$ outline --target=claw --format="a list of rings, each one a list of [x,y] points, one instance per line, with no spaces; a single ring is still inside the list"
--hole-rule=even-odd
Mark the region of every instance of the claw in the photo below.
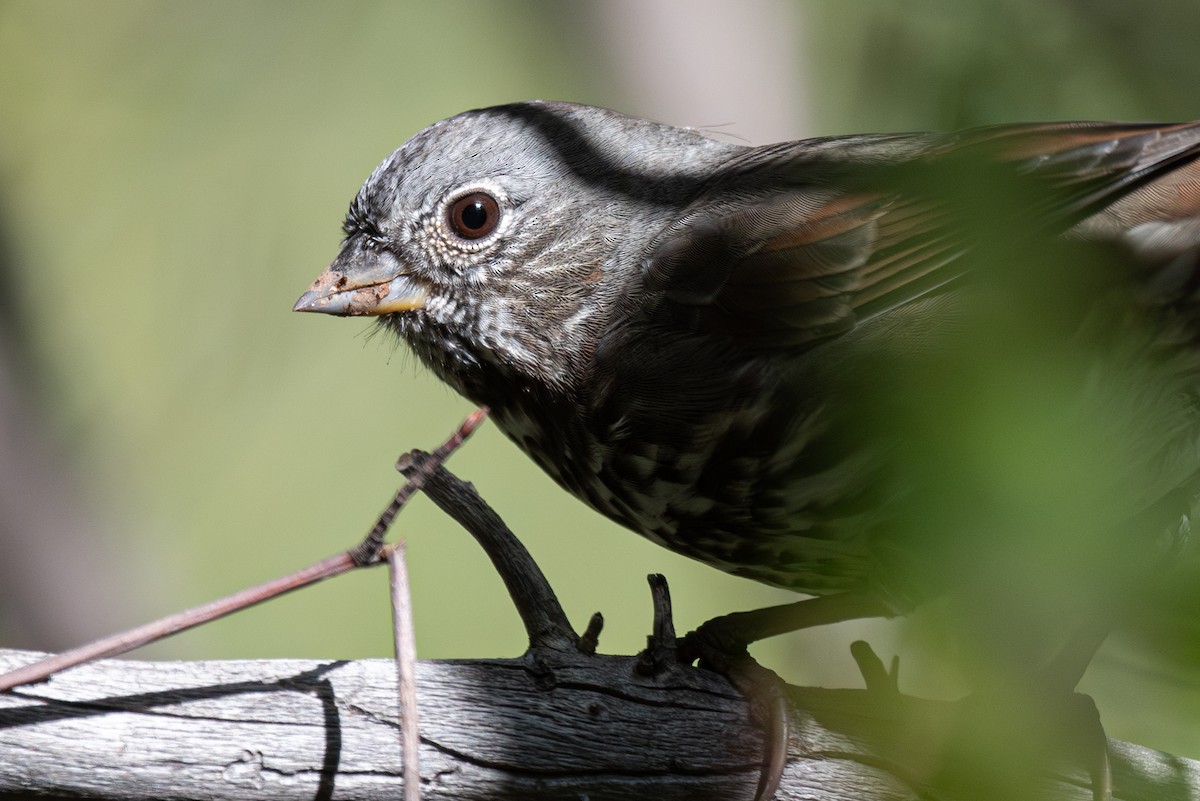
[[[1083,744],[1084,749],[1089,751],[1092,759],[1088,760],[1088,772],[1092,787],[1092,801],[1113,801],[1113,782],[1110,750],[1108,746],[1108,741],[1099,712],[1090,696],[1076,693],[1075,697],[1081,701],[1084,708],[1084,724],[1095,738],[1092,742]]]
[[[780,786],[786,766],[790,733],[787,707],[782,695],[776,695],[770,709],[766,735],[764,761],[755,795],[753,801],[769,801],[774,798]]]
[[[1092,792],[1093,801],[1113,801],[1113,783],[1110,754],[1106,745],[1101,753],[1098,765],[1093,765],[1091,775],[1093,794]]]
[[[760,725],[764,733],[764,755],[754,801],[770,801],[779,789],[787,763],[790,734],[789,713],[783,679],[758,663],[740,644],[720,643],[710,636],[712,631],[702,627],[684,637],[680,644],[681,661],[685,663],[697,660],[700,667],[712,670],[724,676],[749,702],[751,719]]]

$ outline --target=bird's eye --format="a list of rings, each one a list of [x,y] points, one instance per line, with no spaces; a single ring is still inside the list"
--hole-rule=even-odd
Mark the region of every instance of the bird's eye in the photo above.
[[[466,240],[474,240],[487,236],[495,230],[500,220],[500,208],[496,199],[489,194],[482,192],[473,192],[455,201],[448,209],[449,225],[455,234]]]

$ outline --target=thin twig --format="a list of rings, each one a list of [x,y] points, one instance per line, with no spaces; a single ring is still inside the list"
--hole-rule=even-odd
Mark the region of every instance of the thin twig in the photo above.
[[[416,671],[416,652],[410,586],[406,562],[405,542],[401,541],[384,548],[383,552],[389,567],[397,670],[397,686],[401,732],[401,747],[404,801],[420,801],[419,727],[415,677]]]
[[[397,492],[388,507],[382,512],[364,540],[352,549],[324,559],[293,573],[207,603],[39,660],[16,670],[0,675],[0,692],[22,685],[45,680],[55,673],[98,659],[116,656],[320,581],[362,567],[379,563],[383,536],[399,511],[416,492],[420,490],[428,478],[484,421],[488,410],[480,409],[472,413],[445,442],[430,454],[426,454],[405,473],[406,482]]]
[[[411,463],[409,454],[402,455],[395,466],[408,480],[397,491],[391,502],[379,516],[375,524],[360,544],[349,552],[359,565],[368,565],[376,562],[386,533],[396,516],[416,492],[422,489],[429,476],[483,424],[489,412],[487,407],[480,407],[468,415],[452,435],[424,459],[415,464]]]
[[[85,663],[122,654],[150,643],[212,621],[286,593],[348,571],[357,567],[348,552],[342,552],[289,575],[241,591],[225,597],[92,642],[64,652],[44,658],[0,676],[0,692],[19,686],[44,680],[54,674]]]

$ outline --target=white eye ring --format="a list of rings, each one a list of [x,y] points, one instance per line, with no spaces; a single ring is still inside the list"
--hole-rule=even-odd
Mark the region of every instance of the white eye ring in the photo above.
[[[445,246],[461,252],[474,253],[484,250],[494,244],[507,228],[512,218],[511,212],[514,206],[506,192],[493,182],[480,182],[463,185],[445,194],[427,223],[432,223]]]

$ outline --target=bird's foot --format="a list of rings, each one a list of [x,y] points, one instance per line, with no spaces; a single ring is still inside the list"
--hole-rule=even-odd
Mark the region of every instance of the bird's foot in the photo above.
[[[1054,664],[1005,685],[975,692],[958,702],[938,775],[916,782],[948,792],[948,797],[969,797],[981,800],[1042,797],[1030,778],[1040,775],[1028,767],[1034,761],[1060,758],[1070,764],[1086,766],[1091,785],[1093,801],[1113,801],[1112,779],[1107,740],[1096,706],[1090,696],[1074,692],[1072,679],[1062,673],[1058,664]],[[881,703],[900,698],[898,658],[886,665],[867,642],[859,641],[850,645],[852,654],[875,701]]]
[[[695,662],[726,677],[748,700],[752,717],[763,729],[766,739],[766,750],[756,801],[772,798],[777,790],[787,763],[789,732],[786,684],[773,672],[759,665],[749,654],[747,646],[762,639],[810,627],[866,617],[892,617],[896,612],[880,599],[868,594],[843,593],[803,600],[787,604],[725,615],[707,621],[680,641],[677,658],[686,665]]]
[[[933,783],[937,786],[970,787],[970,794],[982,800],[1043,797],[1045,789],[1032,785],[1043,772],[1030,769],[1030,765],[1084,765],[1090,781],[1092,801],[1113,801],[1112,779],[1107,739],[1096,707],[1090,696],[1073,692],[1061,693],[1037,684],[1038,675],[1034,673],[1029,684],[977,691],[958,702],[954,725],[949,741],[952,745],[941,774]]]
[[[749,654],[745,644],[729,638],[713,636],[714,632],[724,634],[731,630],[724,626],[702,627],[679,640],[676,636],[668,586],[663,576],[655,574],[648,577],[652,593],[654,613],[652,634],[648,638],[647,648],[638,655],[637,672],[649,676],[658,676],[698,661],[701,667],[723,675],[749,702],[751,719],[764,730],[765,752],[753,801],[770,801],[778,790],[787,761],[789,730],[784,682],[774,673],[758,664]]]
[[[1091,780],[1093,801],[1113,801],[1113,783],[1111,759],[1107,736],[1098,710],[1091,696],[1074,692],[1071,697],[1073,699],[1080,731],[1082,735],[1078,743]]]
[[[780,785],[787,762],[790,733],[786,684],[776,673],[760,665],[748,652],[747,645],[727,636],[728,628],[705,624],[681,639],[677,652],[679,661],[685,664],[696,662],[700,668],[715,671],[724,677],[749,701],[751,719],[762,728],[764,735],[764,755],[754,801],[768,801],[774,797]]]

